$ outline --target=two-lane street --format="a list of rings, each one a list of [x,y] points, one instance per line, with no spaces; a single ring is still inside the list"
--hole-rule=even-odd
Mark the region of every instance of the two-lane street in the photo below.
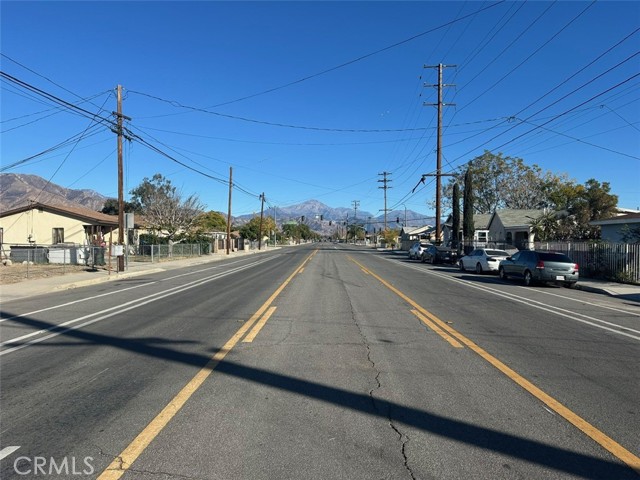
[[[637,304],[578,290],[543,286],[523,287],[521,283],[408,260],[405,254],[350,245],[321,242],[111,282],[3,304],[0,323],[2,479],[39,477],[57,472],[59,478],[327,479],[568,478],[614,479],[637,478],[640,473],[640,410],[640,308]]]

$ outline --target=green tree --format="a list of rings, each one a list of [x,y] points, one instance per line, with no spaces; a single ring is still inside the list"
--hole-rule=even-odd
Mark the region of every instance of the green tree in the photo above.
[[[227,226],[227,222],[226,217],[223,213],[214,211],[209,211],[198,216],[194,226],[199,230],[206,232],[226,232]]]
[[[577,197],[573,205],[569,207],[569,214],[575,225],[574,238],[585,239],[596,239],[600,238],[600,228],[588,224],[592,221],[608,219],[614,216],[616,212],[618,197],[610,193],[610,184],[606,182],[601,183],[594,179],[590,179],[582,186],[578,186],[577,191]]]
[[[458,183],[453,184],[452,201],[452,233],[451,248],[458,249],[459,245],[460,217],[460,198],[459,187]]]
[[[110,198],[105,201],[101,213],[112,215],[118,215],[119,211],[118,206],[118,199]],[[142,213],[137,204],[132,203],[124,201],[123,204],[125,213],[129,213],[140,214]]]
[[[474,211],[474,188],[473,181],[474,179],[472,173],[471,165],[470,165],[465,174],[464,183],[463,206],[463,236],[465,241],[469,242],[473,240],[475,229],[473,217]]]
[[[203,206],[196,194],[183,199],[182,194],[172,185],[170,181],[160,174],[156,174],[150,179],[145,177],[140,185],[130,192],[132,201],[136,208],[141,211],[150,230],[160,233],[171,241],[175,239],[179,234],[183,234],[191,230],[200,214],[204,211]]]
[[[548,172],[544,174],[538,165],[527,166],[522,159],[513,157],[505,157],[500,153],[496,155],[486,150],[483,155],[474,158],[466,168],[461,168],[443,188],[444,207],[450,206],[446,200],[452,198],[452,191],[455,183],[461,183],[468,169],[471,169],[473,180],[473,197],[474,213],[492,213],[498,209],[535,209],[544,207],[548,203],[544,193],[549,184],[561,182],[564,177],[558,177]]]
[[[255,216],[238,230],[243,238],[253,241],[257,241],[260,235],[260,216]],[[269,233],[276,229],[274,218],[270,217],[263,218],[262,227],[262,237],[269,236]]]
[[[400,231],[397,229],[392,229],[388,228],[384,230],[383,229],[382,236],[383,238],[386,244],[386,245],[390,245],[394,248],[395,248]]]

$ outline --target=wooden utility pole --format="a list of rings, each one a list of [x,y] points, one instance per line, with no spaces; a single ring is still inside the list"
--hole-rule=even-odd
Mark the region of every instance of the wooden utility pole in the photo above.
[[[265,197],[263,192],[260,196],[261,202],[261,210],[259,227],[258,240],[258,249],[261,250],[262,237],[263,217],[263,213]]]
[[[123,133],[122,95],[122,85],[117,85],[117,110],[116,114],[117,120],[117,145],[118,167],[118,244],[123,250],[121,255],[118,255],[117,266],[117,271],[124,271],[124,211],[123,188],[123,147],[122,143]]]
[[[230,244],[231,240],[230,236],[231,232],[231,220],[232,190],[233,186],[232,179],[232,167],[230,167],[229,186],[228,206],[227,229],[226,253],[228,256],[230,253]]]
[[[392,181],[388,179],[387,176],[392,174],[389,172],[384,171],[384,172],[377,174],[383,176],[383,179],[377,181],[383,183],[383,187],[377,187],[384,190],[384,231],[388,230],[387,229],[387,211],[388,213],[387,204],[387,189],[391,188],[387,184]]]
[[[454,85],[443,85],[442,80],[443,68],[456,67],[456,65],[446,65],[440,64],[436,66],[424,66],[424,68],[438,68],[438,85],[424,85],[427,86],[436,86],[438,89],[438,104],[432,104],[424,103],[424,105],[438,106],[437,143],[437,153],[436,182],[436,241],[438,244],[441,240],[441,180],[442,136],[442,108],[444,105],[442,95],[442,88],[452,86]],[[456,104],[446,104],[448,106],[453,106]]]

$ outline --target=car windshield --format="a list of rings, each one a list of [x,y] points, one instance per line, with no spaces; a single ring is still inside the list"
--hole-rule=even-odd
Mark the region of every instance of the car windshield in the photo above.
[[[508,252],[500,250],[486,250],[486,254],[489,256],[509,256]]]

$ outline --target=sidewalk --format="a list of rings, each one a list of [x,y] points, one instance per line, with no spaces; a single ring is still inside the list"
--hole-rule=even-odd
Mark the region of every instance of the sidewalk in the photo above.
[[[125,272],[117,272],[100,269],[96,270],[87,270],[81,272],[35,279],[26,279],[20,282],[0,286],[0,303],[23,298],[69,289],[128,278],[190,266],[204,264],[225,259],[265,252],[274,250],[274,247],[267,250],[244,250],[232,252],[227,256],[224,252],[199,256],[192,258],[153,263],[147,262],[130,262]]]
[[[224,253],[218,253],[187,259],[156,263],[136,262],[131,262],[125,272],[109,272],[105,270],[88,271],[45,278],[26,280],[15,284],[0,285],[0,303],[27,297],[68,289],[127,278],[189,266],[202,264],[239,256],[255,254],[273,250],[273,248],[260,251],[254,250],[233,252],[228,256]],[[640,286],[586,278],[580,278],[577,285],[577,289],[606,295],[640,304]]]

